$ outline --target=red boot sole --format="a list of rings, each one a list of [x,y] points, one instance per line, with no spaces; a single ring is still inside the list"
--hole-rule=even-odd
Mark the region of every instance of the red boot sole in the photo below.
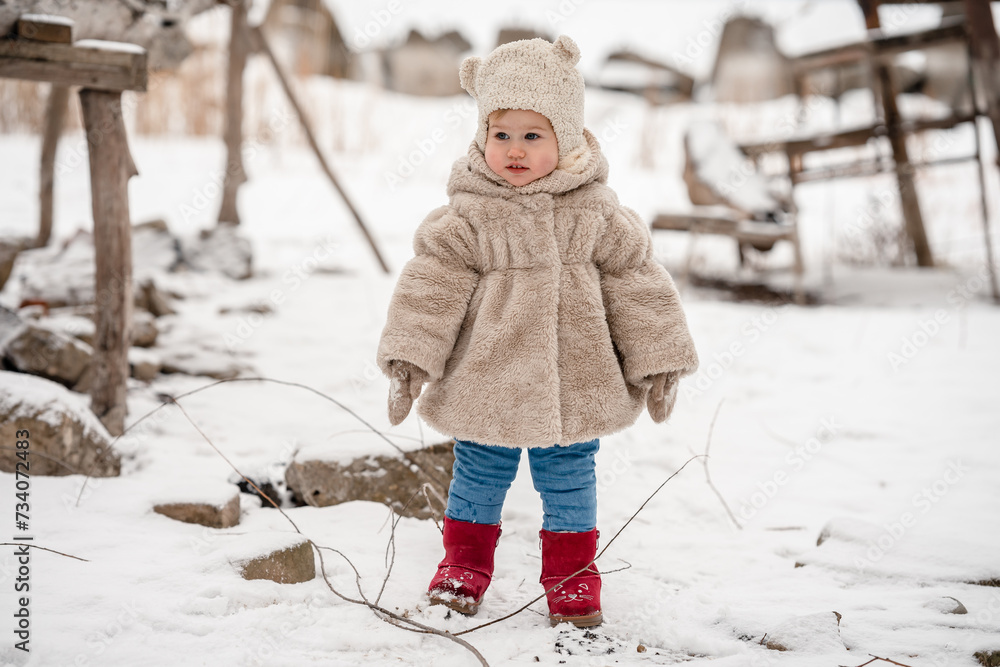
[[[549,615],[550,624],[554,627],[562,623],[571,623],[577,627],[581,628],[597,626],[603,624],[603,615],[601,611],[597,613],[583,616],[565,616]]]
[[[478,611],[482,598],[474,602],[467,602],[463,599],[453,594],[447,594],[447,597],[440,597],[431,593],[428,593],[431,605],[443,605],[456,612],[469,616],[474,616]]]

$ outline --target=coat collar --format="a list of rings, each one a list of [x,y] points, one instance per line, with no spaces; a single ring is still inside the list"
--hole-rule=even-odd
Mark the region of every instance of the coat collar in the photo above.
[[[533,195],[538,193],[559,194],[572,190],[593,181],[606,183],[608,175],[608,164],[595,137],[589,130],[584,129],[585,146],[576,154],[560,161],[560,165],[551,173],[524,186],[513,186],[489,168],[484,155],[473,140],[467,155],[457,160],[453,165],[449,179],[447,192],[449,196],[462,192],[485,196],[509,198],[519,195]]]

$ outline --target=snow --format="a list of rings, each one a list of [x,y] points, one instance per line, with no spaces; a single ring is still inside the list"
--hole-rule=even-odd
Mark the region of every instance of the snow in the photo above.
[[[954,164],[923,172],[919,184],[923,213],[941,269],[855,267],[836,260],[847,233],[866,240],[878,224],[900,224],[888,176],[804,185],[796,193],[809,278],[824,302],[811,308],[724,301],[682,279],[687,236],[658,231],[653,245],[677,279],[703,365],[682,383],[676,409],[666,426],[642,416],[634,427],[604,439],[598,456],[599,526],[605,546],[663,480],[705,447],[715,411],[709,462],[712,481],[739,522],[735,527],[695,460],[646,506],[599,560],[604,575],[604,627],[614,655],[569,655],[554,648],[566,635],[548,626],[543,602],[501,623],[464,635],[493,664],[795,666],[861,665],[873,653],[915,667],[974,667],[974,651],[1000,649],[1000,588],[976,583],[1000,579],[998,396],[1000,312],[988,301],[976,165]],[[18,561],[11,547],[0,550],[0,665],[470,665],[470,653],[443,638],[403,632],[333,595],[321,578],[294,586],[241,579],[239,561],[299,538],[283,515],[243,494],[240,525],[221,530],[177,522],[151,512],[154,503],[225,497],[235,489],[233,471],[175,406],[165,406],[114,443],[123,456],[122,476],[83,483],[81,476],[31,478],[30,505],[35,543],[88,559],[82,562],[43,552],[31,553],[31,655],[11,646]],[[444,202],[447,170],[473,136],[474,117],[458,113],[466,98],[412,99],[345,82],[303,81],[323,147],[394,271],[382,275],[352,219],[292,129],[256,145],[239,205],[254,254],[254,278],[235,282],[214,273],[162,273],[168,251],[147,256],[159,288],[179,295],[152,355],[189,351],[199,363],[249,365],[255,375],[304,384],[334,397],[406,450],[445,439],[411,416],[390,428],[385,410],[390,384],[373,363],[395,277],[411,253],[412,234],[427,211]],[[197,427],[245,474],[277,475],[293,457],[338,460],[392,453],[392,447],[341,408],[302,388],[251,381],[207,387],[211,379],[174,373],[129,386],[130,425],[161,404],[161,393],[178,398]],[[681,141],[693,118],[716,120],[741,140],[770,139],[793,110],[788,99],[748,109],[688,104],[650,111],[629,95],[588,92],[587,123],[600,137],[611,164],[610,186],[643,216],[687,208]],[[496,576],[475,620],[429,606],[423,594],[442,552],[438,530],[431,521],[401,519],[394,530],[395,558],[381,601],[388,609],[453,633],[505,615],[538,596],[540,501],[523,469],[505,504]],[[174,234],[193,235],[211,226],[219,204],[216,173],[225,160],[221,140],[131,135],[129,143],[142,175],[129,182],[133,220],[164,218]],[[607,20],[607,2],[578,3],[559,29],[574,36],[594,64],[633,36],[651,57],[664,57],[711,26],[724,3],[620,3],[622,17],[642,11],[644,19]],[[368,598],[375,599],[388,569],[389,511],[375,503],[355,502],[332,507],[285,509],[303,534],[350,557]],[[38,137],[0,135],[0,233],[33,235],[37,213]],[[785,19],[778,38],[805,45],[857,38],[864,25],[833,2],[748,4],[745,8]],[[78,134],[59,145],[54,249],[90,222],[89,183]],[[527,4],[476,5],[475,14],[454,3],[455,21],[476,28],[476,50],[486,51],[497,17],[547,22]],[[845,96],[839,110],[820,100],[810,107],[801,127],[812,130],[865,121],[872,101],[859,94]],[[56,400],[88,416],[86,396],[37,394],[37,379],[3,373],[0,399]],[[699,239],[694,268],[732,276],[738,270],[731,241]],[[51,275],[30,277],[68,286],[71,273],[86,271],[86,243],[71,244]],[[340,555],[324,550],[325,569],[338,592],[357,597],[355,572]],[[811,627],[807,619],[823,619],[822,630],[796,635],[802,647],[782,653],[761,646],[763,636]],[[412,5],[379,38],[403,33],[415,19],[444,25],[444,16]],[[345,33],[382,4],[335,3]],[[14,477],[0,473],[0,506],[14,513]],[[0,302],[16,308],[22,274],[18,267]],[[410,156],[439,128],[445,139],[414,160]],[[840,613],[840,646],[829,642],[833,611]],[[989,173],[990,211],[998,206],[996,172]],[[947,150],[965,151],[971,138],[959,132]],[[790,255],[780,246],[765,266],[778,268]],[[968,614],[949,614],[948,597],[963,603]],[[257,314],[242,307],[262,302],[273,312]],[[913,149],[935,150],[932,136]]]
[[[0,413],[13,416],[15,420],[19,416],[35,418],[45,422],[56,429],[62,427],[64,415],[70,415],[73,420],[82,423],[85,434],[96,439],[110,440],[103,425],[89,408],[89,398],[74,393],[57,383],[31,375],[0,370]]]
[[[74,22],[71,18],[56,15],[44,14],[23,14],[18,18],[23,21],[52,24],[73,27]]]
[[[145,48],[135,44],[130,43],[91,39],[74,41],[74,47],[85,49],[90,49],[102,51],[110,51],[140,55],[144,55],[146,52]]]

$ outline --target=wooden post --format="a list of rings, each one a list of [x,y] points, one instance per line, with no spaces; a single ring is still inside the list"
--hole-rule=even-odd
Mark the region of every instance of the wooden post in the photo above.
[[[992,123],[995,141],[1000,152],[1000,43],[995,26],[990,3],[983,0],[963,0],[966,21],[969,31],[973,57],[972,64],[973,74],[977,82],[976,87],[983,92],[987,107],[986,111]],[[998,153],[998,165],[1000,165],[1000,153]]]
[[[915,171],[910,162],[906,145],[906,134],[903,130],[888,66],[883,60],[879,59],[874,64],[874,77],[873,86],[882,93],[880,97],[889,138],[893,153],[901,206],[904,219],[906,232],[912,243],[918,266],[929,267],[934,265],[933,255],[927,238],[915,184]],[[865,14],[867,29],[880,29],[878,13],[878,0],[858,0]]]
[[[94,340],[94,375],[91,392],[91,407],[113,436],[123,433],[126,410],[126,383],[129,373],[127,354],[130,342],[131,314],[133,301],[129,206],[127,188],[129,178],[138,174],[129,152],[122,115],[120,91],[99,91],[85,88],[79,91],[89,151],[96,260],[96,330]]]
[[[290,85],[288,79],[273,53],[262,31],[257,25],[248,30],[256,45],[266,56],[270,62],[289,101],[297,113],[302,127],[310,146],[317,157],[321,167],[339,194],[351,213],[385,273],[390,271],[373,238],[324,157],[302,107]]]
[[[237,196],[240,186],[247,181],[242,157],[243,91],[244,72],[249,49],[249,42],[247,28],[247,0],[235,0],[231,6],[231,25],[227,81],[226,122],[224,136],[227,152],[226,166],[221,205],[218,218],[219,223],[240,224],[240,219],[237,204]]]
[[[68,102],[69,90],[68,86],[53,83],[50,87],[46,108],[40,164],[40,208],[39,231],[33,247],[45,247],[50,241],[53,223],[53,200],[55,156],[60,136],[62,132]]]

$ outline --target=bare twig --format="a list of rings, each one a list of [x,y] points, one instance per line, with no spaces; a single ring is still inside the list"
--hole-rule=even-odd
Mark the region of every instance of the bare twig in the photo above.
[[[399,452],[410,464],[414,465],[431,480],[438,483],[442,488],[447,488],[447,484],[408,453],[393,442],[384,434],[348,407],[336,399],[309,386],[299,383],[263,377],[252,377],[250,378],[233,378],[220,380],[172,397],[162,403],[142,416],[130,425],[118,436],[111,442],[112,446],[138,425],[167,405],[175,404],[178,399],[187,397],[222,384],[240,382],[263,382],[304,389],[334,404],[349,414]],[[96,460],[89,468],[82,485],[76,502],[78,506],[96,463]]]
[[[0,546],[22,546],[34,549],[38,549],[85,562],[91,562],[88,560],[80,557],[30,543],[26,542],[19,542],[15,543],[5,542],[0,544]]]
[[[284,516],[297,532],[302,534],[298,527],[288,515],[278,504],[275,500],[271,498],[251,480],[246,476],[229,460],[197,425],[184,408],[172,397],[171,402],[178,408],[189,422],[198,432],[209,445],[237,474]]]
[[[705,452],[702,462],[704,468],[706,481],[709,486],[713,491],[725,509],[734,526],[741,531],[742,527],[720,492],[711,480],[708,462],[709,460],[709,454],[715,423],[724,401],[724,398],[718,405],[711,421],[708,433]]]
[[[454,642],[471,652],[484,667],[489,667],[488,663],[479,651],[468,642],[449,632],[432,627],[394,613],[376,603],[371,602],[364,594],[362,586],[360,573],[349,558],[339,550],[318,544],[303,533],[289,516],[280,506],[237,469],[233,463],[229,460],[197,425],[190,416],[177,401],[178,397],[169,399],[213,449],[217,453],[227,462],[232,469],[251,485],[282,514],[298,534],[303,536],[315,550],[320,561],[321,571],[324,581],[331,592],[345,602],[367,607],[379,618],[394,626],[412,631],[437,635]],[[341,556],[353,570],[360,599],[351,598],[338,591],[329,580],[325,568],[325,562],[321,551],[328,550]],[[274,381],[284,384],[293,384],[278,381]],[[140,419],[144,419],[150,413]]]
[[[412,494],[398,514],[389,506],[390,513],[389,517],[390,525],[390,537],[386,546],[385,560],[387,565],[387,570],[380,589],[375,601],[378,604],[386,587],[394,565],[396,551],[395,536],[396,527],[402,518],[403,514],[415,498],[421,493],[419,489]]]
[[[867,665],[875,661],[880,661],[895,665],[899,667],[912,667],[903,663],[898,662],[888,658],[879,657],[872,654],[868,654],[874,659],[870,661],[863,664]],[[860,664],[858,667],[862,667]]]
[[[705,455],[695,455],[688,459],[684,464],[657,487],[617,532],[599,553],[588,563],[584,567],[569,575],[518,609],[506,615],[492,621],[455,633],[456,637],[473,632],[506,620],[518,614],[527,609],[536,602],[540,600],[557,587],[576,576],[584,572],[599,559],[646,506],[662,489],[669,482],[681,472],[688,464]]]
[[[605,575],[627,570],[632,568],[632,564],[624,559],[618,558],[618,560],[626,564],[622,567],[621,567],[606,571],[600,571],[600,575]]]
[[[432,493],[442,509],[441,512],[443,518],[445,509],[447,505],[446,501],[441,496],[437,488],[429,483],[425,483],[421,486],[421,490],[429,507],[432,511],[432,517],[438,530],[443,534],[443,528],[441,524],[434,513],[434,506],[430,497]]]

